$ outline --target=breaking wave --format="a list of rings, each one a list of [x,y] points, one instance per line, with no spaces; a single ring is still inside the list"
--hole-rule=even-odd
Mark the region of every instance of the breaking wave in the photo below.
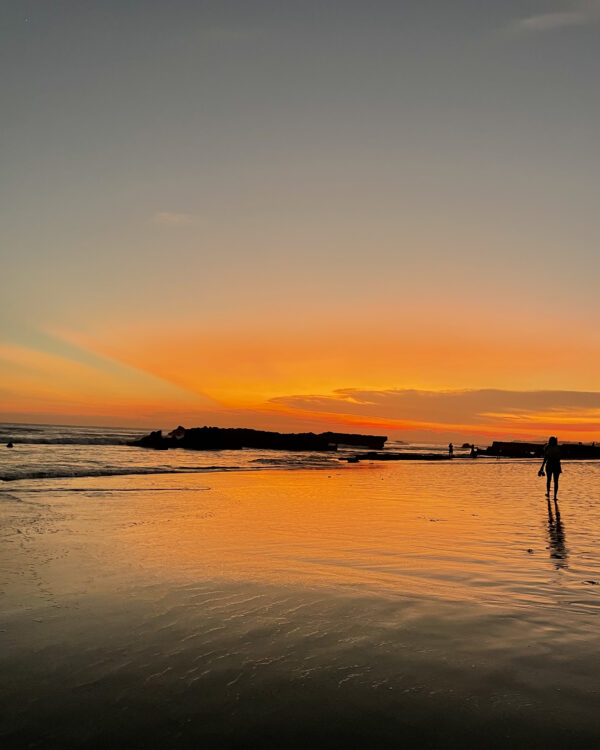
[[[14,469],[0,473],[0,481],[6,482],[30,479],[100,477],[105,476],[141,475],[164,474],[177,474],[253,470],[249,467],[237,466],[204,466],[200,467],[171,468],[164,467],[117,467],[113,468],[107,467],[98,468],[48,469],[37,470],[23,469]]]
[[[22,438],[18,437],[12,438],[12,442],[16,445],[21,444],[38,445],[42,445],[46,444],[51,445],[89,445],[120,446],[127,445],[131,439],[124,439],[112,437],[83,437],[77,436],[75,437],[57,437],[53,438],[33,437]],[[6,438],[2,437],[3,442]]]
[[[0,423],[0,444],[10,442],[16,445],[79,445],[122,446],[142,436],[144,431],[140,429],[101,427],[85,427],[50,425],[29,425],[6,423]]]

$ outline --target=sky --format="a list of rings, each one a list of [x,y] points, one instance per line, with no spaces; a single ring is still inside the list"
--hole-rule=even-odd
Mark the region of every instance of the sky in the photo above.
[[[433,0],[173,0],[166,2],[0,0],[1,109],[0,156],[0,420],[156,427],[215,425],[298,431],[332,429],[431,440],[558,435],[563,439],[600,440],[600,335],[598,321],[600,151],[596,145],[600,109],[600,2]]]

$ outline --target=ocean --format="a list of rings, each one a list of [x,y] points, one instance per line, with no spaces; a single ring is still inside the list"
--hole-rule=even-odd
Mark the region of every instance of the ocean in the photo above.
[[[451,748],[483,743],[490,747],[590,748],[598,744],[600,680],[600,466],[594,462],[564,462],[558,504],[546,500],[537,461],[484,459],[474,461],[347,463],[335,454],[292,454],[254,451],[154,452],[123,445],[138,433],[117,429],[2,425],[2,440],[13,439],[15,447],[0,449],[0,738],[3,748],[198,747],[370,747]]]
[[[178,450],[158,451],[128,446],[127,443],[139,438],[148,432],[140,429],[51,425],[30,425],[1,423],[0,428],[0,448],[12,441],[15,447],[0,453],[0,481],[32,479],[60,479],[76,477],[188,473],[199,473],[215,471],[254,471],[269,468],[322,468],[336,466],[348,456],[367,451],[366,449],[341,447],[336,453],[322,453],[257,450],[253,449],[197,451]],[[387,450],[419,450],[431,452],[447,452],[447,447],[440,444],[414,444],[390,441],[386,445]],[[457,455],[467,452],[457,448]],[[55,487],[57,482],[51,483],[47,486]]]
[[[149,431],[120,428],[1,424],[0,429],[0,447],[12,441],[15,447],[5,451],[0,462],[0,480],[8,481],[26,479],[59,479],[74,477],[187,473],[240,470],[257,470],[264,467],[319,466],[330,461],[328,455],[253,450],[231,451],[192,451],[178,450],[160,451],[128,446],[127,443],[140,437]]]

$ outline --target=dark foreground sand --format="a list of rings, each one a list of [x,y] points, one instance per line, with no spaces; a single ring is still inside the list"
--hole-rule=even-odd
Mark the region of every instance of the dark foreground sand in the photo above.
[[[14,483],[1,489],[0,739],[3,747],[104,747],[118,742],[127,747],[300,747],[319,742],[330,747],[461,747],[470,742],[493,747],[595,747],[600,739],[600,628],[600,494],[596,466],[567,464],[559,517],[547,504],[533,464],[484,463],[474,466],[408,464],[350,468],[338,472],[300,471],[61,480],[61,485]]]

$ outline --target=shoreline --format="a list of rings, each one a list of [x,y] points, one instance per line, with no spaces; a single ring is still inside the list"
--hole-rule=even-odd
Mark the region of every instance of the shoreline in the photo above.
[[[475,458],[468,455],[457,455],[451,456],[439,454],[394,453],[373,455],[366,453],[337,457],[334,461],[318,463],[280,463],[274,462],[256,466],[248,465],[227,466],[211,465],[199,467],[150,467],[110,469],[50,470],[33,470],[24,475],[0,474],[0,487],[22,482],[27,482],[94,478],[98,479],[114,477],[152,477],[190,475],[205,475],[240,473],[261,473],[269,471],[286,472],[311,471],[346,471],[359,465],[365,468],[397,463],[416,464],[422,463],[468,465],[513,464],[538,464],[540,459],[536,457],[520,457],[480,455]],[[572,458],[562,460],[564,465],[590,464],[595,465],[599,459],[593,458]]]

